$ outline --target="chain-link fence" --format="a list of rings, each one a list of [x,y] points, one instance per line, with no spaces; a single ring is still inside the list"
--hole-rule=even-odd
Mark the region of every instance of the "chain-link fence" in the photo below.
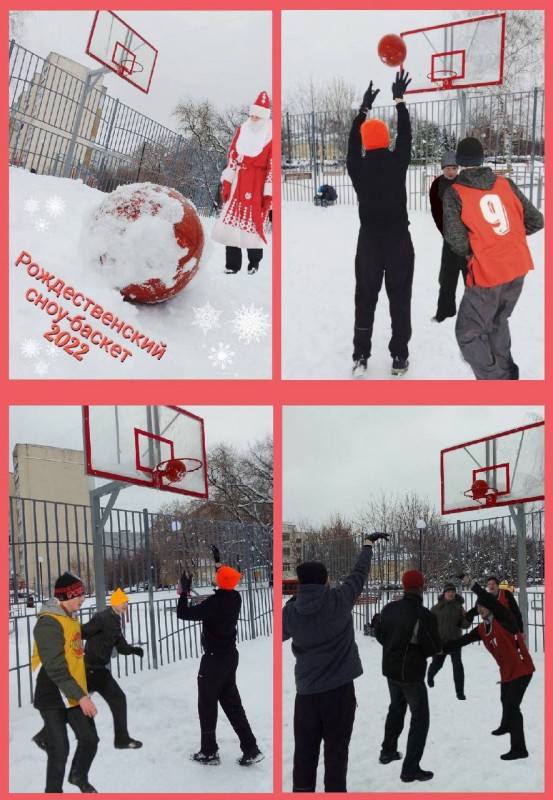
[[[441,173],[440,160],[444,151],[455,150],[458,140],[467,136],[476,136],[484,146],[486,164],[499,174],[511,177],[538,208],[543,207],[545,137],[544,128],[544,90],[483,95],[458,91],[457,96],[416,102],[408,101],[413,136],[411,165],[407,177],[408,210],[427,209],[429,188],[435,177]],[[340,204],[355,204],[357,200],[346,169],[347,144],[354,111],[313,111],[305,114],[285,114],[282,120],[282,198],[286,201],[312,201],[319,187],[325,184],[335,186]],[[387,122],[393,143],[397,130],[397,114],[394,105],[374,108],[370,116]]]
[[[181,573],[185,570],[193,575],[192,602],[199,602],[210,593],[214,570],[211,544],[219,548],[222,561],[243,573],[240,588],[243,600],[238,633],[239,640],[271,635],[273,605],[272,530],[262,526],[193,518],[182,515],[156,514],[117,509],[102,509],[105,520],[102,548],[103,578],[107,592],[119,586],[131,597],[126,637],[146,650],[144,660],[117,658],[117,671],[155,668],[181,659],[201,656],[201,623],[179,621],[176,616],[176,585]],[[31,699],[33,689],[30,659],[36,615],[42,601],[51,596],[56,578],[67,569],[76,573],[85,581],[87,598],[80,614],[85,622],[96,609],[94,597],[95,587],[93,529],[89,506],[11,497],[9,501],[10,565],[10,593],[9,610],[10,632],[10,680],[14,681],[19,704]]]
[[[202,147],[127,106],[108,94],[101,77],[89,82],[87,68],[54,53],[43,59],[11,40],[9,56],[9,163],[42,174],[83,180],[89,186],[109,193],[119,185],[147,181],[172,187],[193,201],[201,214],[208,215],[216,212],[220,174],[225,165],[220,153]]]

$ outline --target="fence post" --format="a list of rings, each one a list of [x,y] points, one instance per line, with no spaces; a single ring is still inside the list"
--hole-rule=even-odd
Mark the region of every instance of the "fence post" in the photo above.
[[[148,599],[150,626],[150,633],[152,661],[154,669],[158,668],[157,646],[156,637],[155,614],[153,591],[153,579],[150,552],[149,521],[147,509],[143,509],[144,534],[145,546],[145,555],[147,567],[148,583]]]
[[[459,107],[460,115],[460,134],[459,138],[462,139],[466,137],[466,104],[467,96],[465,90],[459,90],[457,94],[457,98]]]
[[[311,113],[311,144],[310,148],[311,158],[312,173],[313,189],[313,197],[316,195],[318,186],[317,185],[317,181],[316,142],[315,119],[315,113],[313,110]]]
[[[534,86],[533,97],[533,109],[532,122],[531,145],[530,177],[530,185],[529,198],[531,202],[533,202],[534,180],[535,157],[536,145],[537,106],[538,98],[538,88]]]
[[[255,616],[254,599],[252,589],[252,579],[251,552],[252,546],[251,525],[245,526],[244,545],[244,567],[243,569],[247,576],[247,591],[249,611],[249,623],[251,638],[255,639],[257,635]]]
[[[527,590],[527,574],[526,551],[526,516],[524,503],[509,506],[509,511],[514,522],[517,533],[518,582],[519,594],[518,601],[524,625],[524,631],[528,633],[528,613]]]

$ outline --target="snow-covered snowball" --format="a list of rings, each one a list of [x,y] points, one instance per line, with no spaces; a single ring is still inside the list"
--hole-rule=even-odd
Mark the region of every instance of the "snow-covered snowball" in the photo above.
[[[192,202],[173,189],[149,183],[139,183],[120,187],[108,195],[93,212],[85,226],[82,239],[83,255],[100,270],[103,277],[128,300],[137,303],[158,303],[176,295],[186,286],[198,270],[204,244],[204,234],[200,219]]]

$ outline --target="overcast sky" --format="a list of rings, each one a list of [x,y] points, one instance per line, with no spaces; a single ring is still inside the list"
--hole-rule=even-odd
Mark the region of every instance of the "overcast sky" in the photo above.
[[[13,470],[12,453],[16,444],[34,444],[81,450],[83,446],[82,411],[80,406],[11,406],[10,411],[10,437],[9,470]],[[206,450],[223,441],[245,451],[250,443],[262,439],[272,432],[272,408],[268,406],[180,406],[203,418],[205,423]],[[174,496],[168,493],[137,487],[123,489],[117,501],[117,507],[140,510],[145,507],[153,512]],[[107,482],[97,478],[97,486]]]
[[[323,84],[332,78],[339,77],[357,89],[359,102],[371,79],[375,88],[381,88],[375,106],[392,104],[391,86],[396,70],[383,64],[378,57],[377,46],[382,36],[388,33],[395,34],[466,18],[464,11],[436,10],[425,11],[404,9],[400,11],[387,10],[383,11],[297,11],[283,12],[282,59],[282,101],[284,106],[300,80],[304,81],[312,77],[316,84]],[[429,55],[423,64],[425,76],[430,72],[431,64]],[[435,95],[413,95],[414,100],[432,99]],[[408,46],[405,68],[413,73],[413,61],[410,67]]]
[[[350,520],[372,495],[378,496],[382,490],[400,495],[411,491],[429,499],[440,510],[440,451],[445,448],[534,422],[533,414],[544,415],[541,407],[499,406],[443,407],[421,406],[345,406],[341,407],[296,407],[284,409],[283,426],[283,519],[287,522],[309,521],[315,524],[327,521],[335,512]]]
[[[178,102],[188,96],[197,101],[208,99],[221,110],[229,106],[251,105],[263,89],[271,94],[272,33],[270,12],[260,11],[126,11],[115,12],[160,51],[148,96],[111,73],[103,78],[110,95],[118,98],[124,103],[174,130],[177,122],[171,114]],[[52,51],[68,57],[93,70],[101,65],[85,53],[95,11],[35,11],[26,13],[23,46],[44,58]]]

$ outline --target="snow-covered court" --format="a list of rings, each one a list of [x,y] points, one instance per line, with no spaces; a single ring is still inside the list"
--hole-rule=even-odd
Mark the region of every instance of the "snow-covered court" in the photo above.
[[[263,379],[271,377],[271,236],[258,272],[250,276],[245,266],[237,275],[225,275],[225,249],[209,238],[216,218],[201,218],[206,242],[199,271],[178,295],[157,305],[137,305],[124,301],[118,290],[113,288],[113,277],[102,273],[101,265],[93,262],[89,230],[93,213],[105,199],[107,195],[76,180],[34,174],[13,166],[10,170],[10,377],[16,379]],[[155,235],[148,236],[143,249],[155,259]],[[79,315],[81,324],[89,324],[95,332],[88,337],[79,336]],[[127,277],[135,272],[133,263],[123,265]],[[81,340],[76,350],[68,340],[70,335]],[[16,264],[23,251],[28,257]],[[99,306],[108,316],[93,310]],[[92,301],[85,311],[85,298]],[[130,334],[139,331],[134,342]],[[102,335],[112,344],[102,343]],[[160,253],[169,251],[160,245]]]
[[[465,674],[466,701],[457,700],[454,689],[451,662],[449,657],[435,679],[435,688],[428,689],[430,706],[430,728],[421,767],[434,772],[434,778],[430,782],[406,784],[400,780],[401,761],[382,766],[378,761],[389,700],[387,683],[381,672],[382,649],[376,639],[356,633],[364,674],[354,682],[358,704],[349,755],[347,792],[490,792],[499,795],[509,792],[544,792],[544,661],[542,653],[531,653],[537,667],[522,704],[527,745],[530,755],[528,759],[509,762],[502,762],[499,757],[509,749],[509,736],[495,737],[489,734],[499,723],[501,715],[499,673],[496,663],[484,647],[478,644],[467,645],[462,651]],[[294,681],[294,661],[289,642],[283,643],[283,790],[292,791]],[[398,744],[399,751],[404,755],[410,717],[407,711],[405,727]],[[317,791],[324,791],[322,754],[318,772]]]
[[[89,775],[90,781],[100,793],[150,794],[175,793],[184,794],[267,793],[273,789],[273,725],[272,638],[261,637],[251,641],[243,641],[238,646],[240,657],[237,681],[247,715],[265,760],[246,768],[235,763],[241,754],[237,739],[224,714],[220,711],[217,730],[221,766],[207,767],[190,762],[189,755],[199,749],[200,733],[197,710],[197,674],[200,660],[190,658],[179,662],[117,679],[127,696],[130,735],[144,742],[141,750],[115,750],[113,746],[113,729],[110,711],[101,697],[93,695],[98,711],[96,725],[100,740],[97,754]],[[43,793],[46,773],[46,755],[33,744],[30,738],[42,727],[40,714],[28,703],[19,709],[13,687],[10,698],[10,793]],[[65,781],[64,792],[80,792]],[[74,737],[70,733],[71,752],[74,752]]]
[[[354,263],[359,224],[357,206],[320,207],[308,202],[283,202],[282,221],[282,374],[285,379],[351,379],[355,281]],[[455,338],[455,319],[451,318],[439,324],[431,321],[436,312],[442,240],[429,211],[409,211],[410,230],[415,252],[415,267],[412,302],[412,338],[410,344],[409,372],[399,380],[475,380],[472,371],[462,359]],[[520,369],[520,378],[526,380],[542,380],[544,372],[544,231],[527,238],[536,269],[527,275],[522,294],[510,322],[513,356]],[[365,379],[391,379],[391,360],[388,348],[391,332],[387,298],[384,287],[381,291],[375,317],[372,352]],[[457,304],[461,300],[463,288],[459,278]]]

